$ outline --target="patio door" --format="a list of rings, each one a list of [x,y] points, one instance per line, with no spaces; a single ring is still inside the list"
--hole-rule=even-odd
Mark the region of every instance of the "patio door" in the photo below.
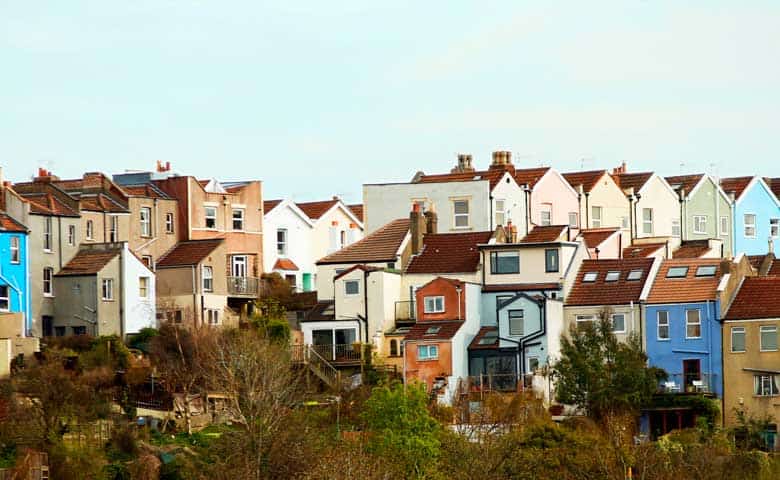
[[[701,380],[701,367],[699,359],[693,359],[691,360],[683,360],[683,368],[684,384],[687,391],[687,387],[693,387],[693,381],[697,381]]]
[[[312,346],[315,351],[327,360],[333,360],[334,353],[333,350],[333,330],[328,329],[324,330],[312,330]]]
[[[236,255],[232,257],[232,266],[231,270],[234,277],[247,277],[247,256],[243,255]]]

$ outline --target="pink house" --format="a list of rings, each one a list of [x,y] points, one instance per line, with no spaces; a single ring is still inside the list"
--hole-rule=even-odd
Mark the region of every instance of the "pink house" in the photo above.
[[[542,226],[557,225],[568,225],[573,228],[580,227],[578,194],[558,171],[550,167],[539,167],[541,168],[517,169],[514,176],[518,185],[527,185],[527,199],[526,206],[527,230],[530,231],[534,225]]]

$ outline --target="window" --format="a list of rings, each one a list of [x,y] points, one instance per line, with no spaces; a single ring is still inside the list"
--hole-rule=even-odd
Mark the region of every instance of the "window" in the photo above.
[[[506,220],[505,203],[505,199],[495,199],[495,226],[504,225]]]
[[[66,331],[66,327],[62,326],[55,326],[54,328],[55,336],[60,337],[66,336],[65,335]]]
[[[524,336],[524,310],[511,310],[508,312],[509,328],[509,335],[514,336]]]
[[[746,351],[745,334],[745,327],[731,327],[731,352],[737,353]]]
[[[602,206],[591,206],[591,223],[593,228],[600,228],[602,224]]]
[[[780,218],[774,218],[770,219],[770,235],[773,239],[774,238],[780,237]]]
[[[72,327],[73,335],[78,336],[86,335],[86,327],[84,326],[74,326]]]
[[[219,316],[219,311],[215,309],[206,309],[206,318],[209,325],[217,325],[220,323]]]
[[[775,396],[780,394],[780,388],[778,388],[779,381],[778,380],[778,375],[761,374],[759,375],[754,375],[754,394],[758,396]]]
[[[6,285],[0,285],[0,311],[4,311],[6,312],[10,310],[10,306],[9,287]]]
[[[86,239],[91,241],[94,237],[93,236],[94,233],[93,228],[93,221],[91,220],[87,220],[86,225]]]
[[[398,340],[394,339],[390,339],[390,351],[389,353],[391,357],[393,357],[398,356],[399,352],[398,347]]]
[[[642,208],[643,230],[643,234],[653,235],[653,208]]]
[[[170,234],[174,233],[174,217],[173,213],[166,213],[165,219],[165,223],[166,233]]]
[[[569,226],[573,228],[578,228],[578,214],[575,212],[571,212],[568,214],[569,222]]]
[[[280,255],[287,255],[287,229],[277,229],[277,253]]]
[[[624,229],[628,229],[630,228],[629,221],[629,217],[627,216],[622,216],[621,219],[621,228]]]
[[[454,228],[465,228],[469,227],[470,223],[469,218],[469,200],[453,200],[454,224]]]
[[[170,323],[181,324],[182,322],[182,312],[181,310],[177,310],[175,311],[167,311],[166,314],[167,321]]]
[[[49,267],[43,268],[43,294],[47,296],[53,296],[53,269]]]
[[[778,345],[777,326],[760,326],[760,351],[774,351],[778,350]]]
[[[442,313],[445,311],[444,300],[444,296],[425,296],[424,299],[424,313]]]
[[[216,229],[217,225],[217,211],[216,207],[212,206],[207,206],[204,208],[205,212],[205,227],[211,229]]]
[[[698,277],[710,277],[715,276],[716,271],[717,267],[713,265],[707,265],[703,266],[700,266],[697,268],[695,276]]]
[[[75,225],[69,225],[68,228],[68,233],[67,242],[69,246],[74,246],[76,243],[76,229]]]
[[[620,272],[618,271],[608,271],[605,278],[605,282],[615,282],[619,280],[620,276]]]
[[[418,360],[434,360],[438,358],[438,345],[418,345]]]
[[[51,217],[45,217],[44,221],[43,242],[43,247],[44,251],[52,251],[52,221]]]
[[[545,268],[547,273],[559,271],[559,253],[557,249],[545,249]]]
[[[441,327],[439,326],[434,326],[427,328],[427,329],[424,335],[434,335],[438,334],[441,329]]]
[[[595,315],[576,315],[575,318],[576,321],[578,326],[583,326],[592,324],[596,319]]]
[[[139,297],[142,298],[148,298],[149,290],[149,277],[139,277]]]
[[[678,220],[672,220],[672,236],[675,237],[680,237],[681,235],[681,230],[680,221]]]
[[[612,331],[615,333],[623,333],[626,331],[625,320],[625,314],[613,314],[611,318],[612,320]]]
[[[634,269],[629,272],[626,279],[629,281],[634,281],[639,280],[641,279],[643,274],[643,270],[639,269]]]
[[[144,265],[150,269],[154,268],[153,267],[153,260],[152,256],[146,255],[145,255],[141,257],[141,259]]]
[[[148,207],[142,207],[140,210],[140,220],[141,236],[146,237],[151,237],[151,209]]]
[[[102,300],[110,301],[114,299],[113,290],[113,279],[102,279]]]
[[[597,278],[598,274],[597,272],[586,272],[583,276],[583,282],[590,283],[594,282]]]
[[[109,229],[109,242],[118,242],[118,233],[119,227],[118,222],[119,218],[116,216],[110,216]]]
[[[544,204],[541,206],[542,210],[540,212],[540,226],[548,226],[552,224],[552,206],[549,204]]]
[[[10,239],[10,259],[11,263],[18,264],[20,263],[20,246],[19,237],[13,235]]]
[[[538,357],[528,357],[528,372],[533,373],[534,373],[538,370],[540,362]]]
[[[348,295],[355,295],[359,294],[359,281],[357,280],[349,280],[345,281],[345,294]]]
[[[657,311],[657,334],[658,340],[669,340],[670,338],[669,311]]]
[[[667,272],[666,278],[686,278],[689,267],[687,266],[679,266],[677,267],[670,267]]]
[[[756,235],[756,214],[744,214],[744,236],[748,238],[754,238]]]
[[[504,303],[512,299],[514,297],[511,295],[499,295],[497,296],[496,297],[496,311],[497,311],[502,307]]]
[[[720,235],[723,236],[728,236],[729,234],[729,224],[728,217],[726,216],[721,216],[720,219]]]
[[[248,264],[249,263],[248,256],[244,255],[233,255],[231,258],[231,266],[232,276],[237,277],[243,278],[247,276]]]
[[[692,310],[686,310],[686,339],[690,339],[701,338],[701,325],[700,312],[697,308]]]
[[[347,233],[345,230],[341,230],[340,233],[339,239],[340,241],[339,248],[342,249],[347,246]]]
[[[693,218],[693,234],[707,234],[707,216],[701,215],[694,215]]]
[[[519,253],[516,251],[507,251],[503,252],[491,252],[491,274],[514,274],[519,273]]]
[[[244,231],[244,209],[233,208],[232,213],[232,229],[236,231]]]

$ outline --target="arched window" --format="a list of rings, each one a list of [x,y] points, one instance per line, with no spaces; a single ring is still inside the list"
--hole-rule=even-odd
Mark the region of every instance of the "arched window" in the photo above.
[[[390,356],[398,356],[398,341],[394,339],[390,339]]]

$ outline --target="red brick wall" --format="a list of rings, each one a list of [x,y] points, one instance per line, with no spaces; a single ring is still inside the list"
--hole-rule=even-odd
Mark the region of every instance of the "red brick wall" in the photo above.
[[[441,278],[437,278],[417,290],[416,295],[416,301],[417,317],[418,321],[434,321],[464,319],[466,310],[465,307],[465,285],[457,282],[461,289],[460,295],[456,288],[456,281]],[[424,312],[424,298],[430,296],[444,296],[445,312],[433,314]],[[460,310],[457,308],[460,301]]]
[[[438,341],[410,342],[406,344],[405,354],[406,370],[407,379],[416,380],[426,384],[429,392],[436,377],[446,377],[452,375],[452,353],[451,342],[444,340]],[[439,350],[438,359],[418,361],[417,356],[417,347],[422,344],[431,345],[437,345]]]

